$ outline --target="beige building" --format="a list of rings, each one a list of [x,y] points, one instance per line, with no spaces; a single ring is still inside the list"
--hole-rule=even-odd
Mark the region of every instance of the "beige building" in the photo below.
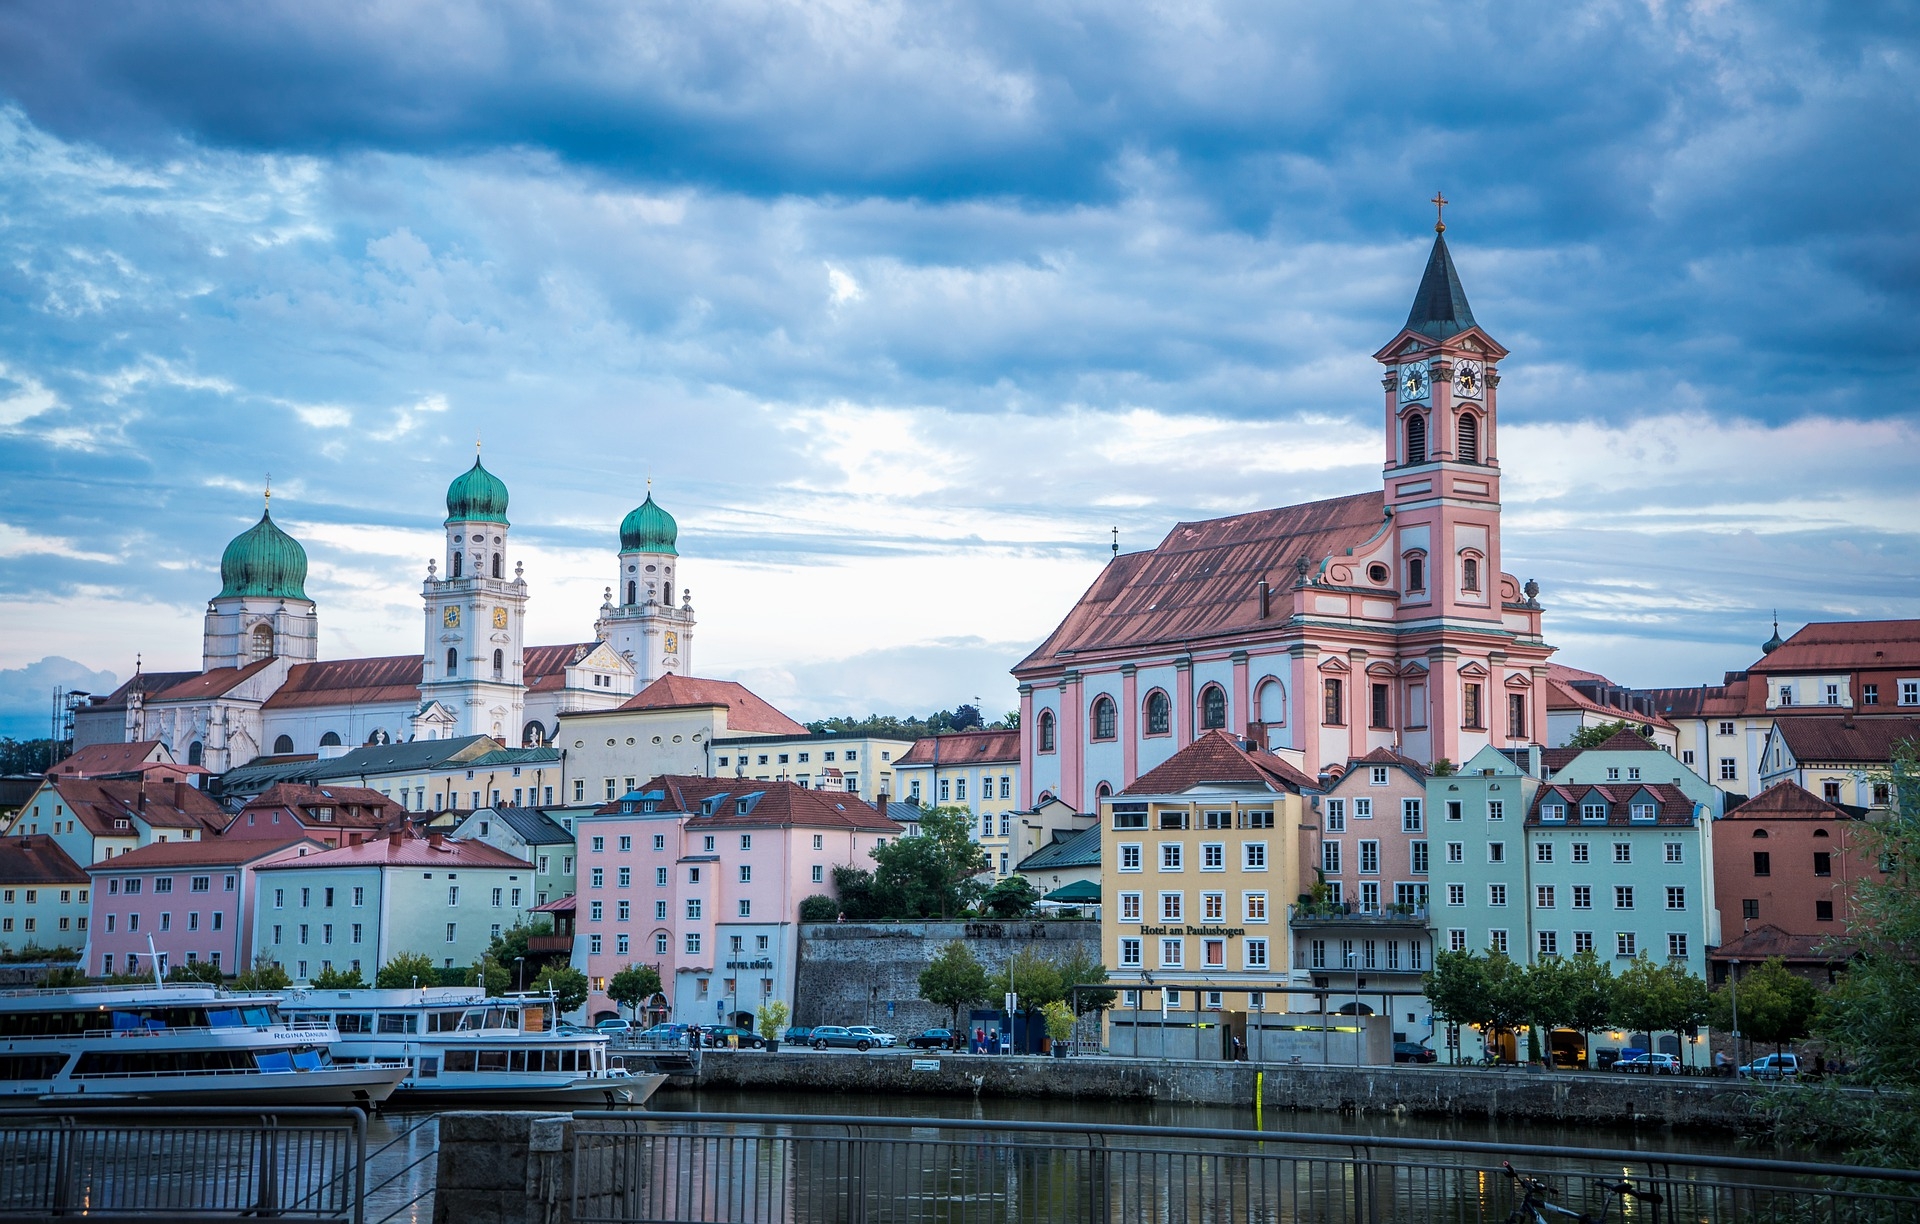
[[[802,788],[853,793],[872,804],[883,794],[897,797],[896,764],[912,745],[912,741],[844,733],[809,734],[803,729],[801,734],[721,734],[712,738],[708,772],[711,777],[793,782]]]
[[[680,676],[666,673],[618,708],[561,715],[555,745],[567,755],[567,782],[562,804],[609,803],[635,789],[639,783],[658,775],[709,775],[713,741],[733,735],[808,737],[808,730],[738,683]]]
[[[985,849],[996,880],[1013,872],[1022,859],[1050,841],[1053,827],[1085,828],[1087,819],[1072,825],[1039,815],[1043,810],[1073,812],[1071,805],[1049,801],[1025,811],[1020,810],[1020,738],[1017,730],[982,730],[930,736],[915,742],[898,763],[899,797],[923,807],[949,806],[966,808],[971,815],[974,839]]]

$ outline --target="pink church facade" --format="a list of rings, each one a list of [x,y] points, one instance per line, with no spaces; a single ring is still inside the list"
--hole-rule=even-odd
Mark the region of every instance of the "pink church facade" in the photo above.
[[[1482,748],[1545,743],[1548,657],[1537,590],[1503,571],[1498,415],[1499,362],[1508,354],[1474,320],[1443,237],[1437,237],[1407,324],[1374,357],[1383,365],[1383,486],[1379,491],[1176,526],[1155,549],[1116,557],[1050,636],[1014,669],[1022,705],[1022,804],[1051,794],[1084,811],[1214,728],[1247,736],[1309,772],[1388,748],[1420,762],[1464,761]]]

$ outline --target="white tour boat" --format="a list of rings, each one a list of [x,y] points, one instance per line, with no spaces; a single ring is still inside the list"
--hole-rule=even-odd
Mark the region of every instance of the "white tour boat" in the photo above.
[[[403,1064],[363,1061],[343,1066],[330,1056],[340,1034],[326,1022],[288,1022],[279,1014],[277,994],[232,993],[204,984],[133,985],[0,991],[0,1102],[68,1105],[187,1104],[377,1105],[388,1098],[410,1069]]]
[[[331,990],[301,989],[287,991],[284,1007],[295,1020],[330,1025],[341,1035],[333,1050],[335,1062],[405,1060],[410,1070],[388,1104],[393,1109],[469,1108],[479,1106],[586,1108],[638,1106],[646,1101],[667,1078],[651,1071],[630,1073],[610,1051],[607,1037],[593,1032],[558,1029],[555,1001],[543,995],[524,995],[490,998],[479,988],[420,988]]]

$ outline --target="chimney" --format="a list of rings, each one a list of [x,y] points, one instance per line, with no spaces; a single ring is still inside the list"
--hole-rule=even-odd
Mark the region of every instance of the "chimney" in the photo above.
[[[443,837],[440,831],[430,829],[428,832],[428,843],[431,848],[438,849],[442,847],[443,841]]]
[[[186,803],[184,796],[187,788],[186,783],[176,780],[173,784],[174,799],[172,804],[177,808],[184,810]]]
[[[401,848],[404,837],[404,833],[400,829],[396,828],[389,833],[388,841],[390,849],[397,850]]]
[[[357,847],[363,844],[363,833],[358,830],[353,830],[348,832],[348,845],[351,847]]]
[[[880,790],[876,795],[875,808],[882,817],[888,817],[890,797],[885,790]]]
[[[1263,620],[1269,618],[1270,608],[1270,585],[1268,580],[1263,578],[1259,581],[1257,595],[1258,617]]]

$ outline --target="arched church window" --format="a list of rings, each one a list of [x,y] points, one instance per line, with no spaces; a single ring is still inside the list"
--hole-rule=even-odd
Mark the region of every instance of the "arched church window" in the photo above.
[[[1423,592],[1427,589],[1424,568],[1425,556],[1416,552],[1405,556],[1406,584],[1408,593]]]
[[[336,747],[341,745],[342,741],[340,736],[337,732],[329,731],[322,736],[319,742],[321,747]]]
[[[270,657],[273,652],[273,630],[268,624],[259,624],[254,627],[250,634],[250,654],[254,660]]]
[[[1103,695],[1096,699],[1092,711],[1092,739],[1097,740],[1111,740],[1117,738],[1117,706],[1110,697]]]
[[[1256,700],[1257,719],[1264,724],[1278,725],[1286,722],[1286,702],[1284,685],[1278,679],[1270,677],[1261,684],[1257,691]]]
[[[1469,412],[1461,415],[1458,426],[1458,459],[1462,462],[1479,463],[1479,424],[1476,416]]]
[[[493,678],[497,680],[502,678],[504,667],[504,655],[502,650],[496,649],[493,653],[492,667]]]
[[[1478,592],[1480,588],[1479,562],[1477,558],[1469,556],[1462,559],[1462,590],[1468,592]]]
[[[1103,781],[1096,787],[1095,796],[1097,801],[1103,800],[1111,796],[1113,792],[1111,785]]]
[[[1051,710],[1042,712],[1038,720],[1037,735],[1038,752],[1053,752],[1056,746],[1056,735],[1055,718]]]
[[[450,678],[456,676],[458,659],[457,648],[449,646],[446,656],[446,675]]]
[[[291,754],[294,750],[294,744],[292,739],[289,735],[281,734],[274,741],[273,750],[276,755]]]
[[[663,584],[663,602],[669,605],[673,604],[673,588],[670,580]]]
[[[1200,725],[1202,730],[1223,729],[1227,724],[1227,705],[1225,691],[1216,685],[1210,685],[1201,693],[1200,704]]]
[[[189,745],[187,753],[187,765],[196,767],[204,765],[204,744],[199,741],[195,741]]]
[[[1147,734],[1154,735],[1166,734],[1170,732],[1170,700],[1164,691],[1156,689],[1148,694],[1145,704],[1145,725]]]
[[[463,575],[463,553],[457,551],[452,555],[450,576],[457,579]]]
[[[1406,463],[1411,464],[1419,464],[1427,461],[1427,442],[1426,423],[1423,415],[1416,412],[1408,416],[1405,427],[1406,437]]]
[[[503,577],[503,557],[501,553],[496,552],[492,554],[492,578],[499,579]]]
[[[633,580],[629,580],[627,584],[627,595],[626,602],[629,606],[637,603],[637,582]]]

